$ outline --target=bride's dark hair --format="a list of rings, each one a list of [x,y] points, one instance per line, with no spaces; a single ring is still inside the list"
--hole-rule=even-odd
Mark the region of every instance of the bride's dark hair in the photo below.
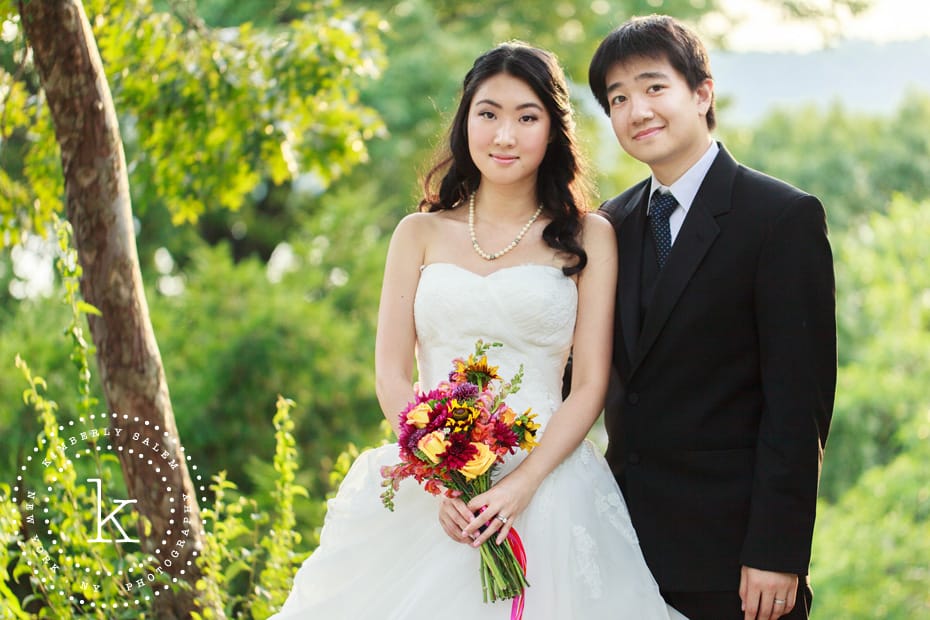
[[[577,274],[586,266],[587,256],[578,239],[586,204],[585,197],[586,182],[581,172],[581,156],[576,140],[568,87],[563,71],[553,54],[518,41],[512,41],[500,45],[478,57],[464,79],[462,96],[451,126],[447,143],[440,155],[438,163],[431,168],[423,180],[424,195],[419,204],[419,211],[437,211],[450,209],[467,202],[469,195],[477,189],[482,175],[469,154],[467,127],[468,115],[475,92],[486,79],[503,73],[524,81],[541,100],[551,119],[551,139],[537,173],[537,196],[543,206],[543,212],[551,220],[542,233],[547,246],[574,256],[578,259],[563,268],[565,275]]]

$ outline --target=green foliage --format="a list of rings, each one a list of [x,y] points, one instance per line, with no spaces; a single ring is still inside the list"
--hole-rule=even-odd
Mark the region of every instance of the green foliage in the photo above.
[[[923,407],[911,411],[909,423],[898,429],[907,449],[887,464],[871,469],[835,504],[821,504],[816,531],[812,575],[816,584],[815,617],[855,620],[908,620],[930,616],[930,567],[927,562],[930,552],[930,479],[927,474],[927,463],[930,459],[930,408],[926,398]]]
[[[322,188],[368,157],[365,142],[382,129],[375,112],[359,102],[358,82],[378,76],[383,64],[379,19],[368,10],[344,11],[337,2],[325,0],[309,4],[302,17],[276,30],[256,30],[247,22],[234,28],[210,29],[198,19],[184,21],[182,15],[154,12],[150,0],[89,0],[85,4],[104,63],[123,131],[134,204],[140,214],[153,205],[163,205],[175,223],[192,222],[208,209],[238,209],[244,196],[266,177],[277,183],[305,175]],[[42,96],[30,96],[19,74],[35,71],[18,33],[13,58],[22,69],[0,68],[0,95],[6,94],[16,113],[7,112],[0,158],[26,156],[19,178],[6,174],[0,177],[0,244],[16,243],[23,231],[45,232],[51,213],[60,210],[62,194],[56,144]],[[0,14],[0,18],[18,26],[17,16]]]
[[[173,13],[156,12],[149,1],[86,2],[122,123],[135,207],[142,220],[143,237],[158,239],[158,218],[189,222],[206,209],[237,208],[262,178],[275,187],[298,177],[317,193],[368,155],[364,143],[382,129],[373,110],[359,102],[358,84],[378,75],[384,59],[379,39],[383,25],[371,11],[342,9],[338,2],[303,3],[293,19],[262,31],[245,22],[231,28],[211,29],[179,2],[170,3]],[[168,315],[154,321],[177,335],[178,348],[161,338],[162,351],[181,350],[176,364],[167,356],[168,375],[183,437],[211,466],[218,455],[231,456],[239,479],[247,466],[258,472],[262,465],[248,459],[252,428],[262,428],[262,416],[291,368],[301,368],[316,351],[317,366],[297,378],[296,397],[334,423],[305,428],[300,444],[316,462],[327,462],[349,436],[365,436],[364,411],[378,417],[369,371],[376,289],[349,290],[344,280],[369,281],[384,253],[369,251],[382,234],[377,217],[359,222],[359,237],[342,239],[347,224],[324,214],[303,245],[311,278],[289,277],[293,287],[273,287],[257,262],[239,272],[224,262],[215,281],[191,268],[195,296],[171,301],[203,302],[196,306],[166,304]],[[19,242],[24,232],[48,230],[62,195],[57,149],[13,3],[4,3],[1,19],[8,19],[17,39],[1,46],[3,93],[10,93],[0,151],[12,190],[0,193],[0,245]],[[62,357],[49,339],[48,324],[58,324],[56,310],[33,302],[15,307],[7,325],[19,327],[0,341],[6,361],[19,350],[45,351],[43,367],[61,369]],[[21,448],[33,431],[28,417],[14,406],[0,412],[12,431],[3,437],[13,448],[3,453],[11,469],[22,459]],[[66,404],[65,418],[74,420],[100,393],[99,386],[87,384],[81,408]],[[190,313],[193,338],[166,328],[177,321],[174,309]],[[185,227],[170,245],[184,249],[201,246]],[[228,416],[241,423],[219,426],[230,433],[212,433],[208,421]],[[227,309],[225,330],[217,331],[211,310]],[[318,492],[325,486],[325,466],[317,478],[302,481]],[[0,395],[9,396],[18,391],[0,372]],[[260,446],[271,450],[271,433],[261,433]],[[341,317],[354,321],[343,328],[328,328]],[[340,350],[352,351],[362,363],[341,358]],[[294,213],[307,207],[305,197],[295,200]],[[226,285],[236,282],[245,290],[242,296]],[[207,302],[196,295],[201,291],[218,299]],[[272,249],[288,229],[283,228],[271,242]],[[73,324],[71,338],[83,337]],[[334,412],[353,410],[346,419]]]
[[[70,359],[71,351],[62,337],[62,330],[54,327],[67,324],[71,319],[70,309],[63,304],[55,304],[43,299],[27,301],[16,305],[11,313],[0,325],[0,400],[0,425],[4,430],[0,437],[0,479],[7,481],[12,473],[22,465],[40,427],[30,407],[23,402],[21,373],[16,370],[14,361],[17,354],[27,355],[34,366],[42,369],[50,394],[70,394],[75,390],[70,370],[74,366]],[[59,415],[68,420],[78,419],[77,406],[69,399],[60,400]]]
[[[374,199],[362,208],[348,198],[328,212],[318,213],[281,246],[269,266],[252,257],[235,265],[224,247],[190,246],[192,259],[184,271],[178,268],[152,279],[148,293],[151,318],[159,340],[179,431],[186,447],[206,472],[225,470],[267,510],[273,502],[269,485],[274,470],[255,455],[272,454],[274,440],[267,412],[273,408],[277,391],[289,392],[301,406],[293,412],[301,457],[310,467],[298,473],[299,481],[316,497],[325,493],[334,457],[348,441],[368,443],[378,436],[377,424],[383,419],[373,391],[373,348],[376,312],[389,222]],[[27,352],[48,379],[50,392],[69,395],[74,390],[68,349],[57,326],[70,323],[69,307],[37,299],[17,304],[8,319],[0,323],[0,360],[10,371],[16,352]],[[13,372],[0,372],[0,423],[6,430],[0,437],[0,472],[13,472],[25,458],[24,449],[39,430],[27,407],[18,403],[21,390]],[[83,412],[72,399],[62,399],[59,415],[64,420],[76,420]],[[318,519],[318,509],[301,504],[297,516],[302,530]],[[91,376],[90,397],[102,398],[99,383]]]
[[[89,415],[100,400],[92,395],[91,378],[89,359],[97,350],[84,337],[84,318],[86,314],[101,315],[100,310],[80,298],[80,279],[84,271],[78,262],[78,256],[71,243],[72,227],[67,221],[59,221],[56,216],[53,220],[56,226],[58,246],[58,257],[56,261],[56,268],[65,290],[64,301],[71,311],[71,319],[65,330],[71,341],[72,352],[69,358],[73,363],[77,371],[78,387],[77,411],[79,415]]]
[[[224,471],[214,476],[210,489],[214,497],[212,507],[203,507],[202,512],[203,519],[211,525],[204,538],[204,549],[198,560],[203,578],[194,586],[196,590],[204,593],[206,599],[220,596],[224,602],[224,612],[227,617],[236,617],[237,610],[248,600],[242,591],[252,589],[233,586],[244,574],[246,579],[251,578],[250,549],[254,547],[259,536],[257,522],[258,508],[253,501],[246,497],[228,498],[226,493],[235,492],[237,486],[227,479]],[[214,618],[212,610],[203,608],[202,613],[194,613],[193,618]]]
[[[0,42],[0,248],[22,243],[25,234],[34,231],[46,232],[53,224],[53,213],[59,209],[63,186],[60,160],[52,131],[50,115],[42,94],[36,91],[31,55],[25,43],[19,17],[12,5],[6,6],[0,5],[0,23],[6,26],[5,31],[17,33],[9,42]]]
[[[36,442],[36,462],[47,462],[40,482],[48,488],[47,494],[27,486],[15,487],[19,500],[19,509],[4,508],[5,511],[19,510],[20,523],[9,523],[7,534],[18,545],[17,563],[12,572],[13,580],[19,580],[28,575],[33,594],[23,599],[40,617],[68,618],[89,617],[104,619],[142,617],[152,604],[151,597],[136,599],[133,607],[125,608],[122,603],[134,596],[123,588],[123,583],[143,575],[154,575],[153,585],[168,587],[167,575],[158,570],[158,560],[140,550],[137,545],[105,545],[92,543],[85,525],[97,519],[97,487],[79,482],[98,478],[107,495],[124,493],[118,458],[109,454],[100,455],[96,441],[91,440],[85,449],[91,462],[70,459],[65,451],[72,445],[66,443],[55,415],[57,404],[44,396],[45,381],[40,377],[34,376],[22,360],[16,360],[29,386],[22,398],[38,412],[43,428]],[[122,520],[129,529],[147,527],[137,512]],[[100,577],[90,579],[85,569],[91,566],[103,572]],[[0,501],[14,503],[13,494]],[[16,525],[23,529],[14,535]],[[22,484],[29,484],[25,475]]]
[[[461,52],[452,77],[462,77],[474,56],[475,48],[467,47],[472,41],[477,42],[479,51],[506,40],[516,38],[557,52],[568,73],[578,81],[586,79],[588,62],[599,40],[629,16],[662,12],[692,22],[709,13],[719,11],[722,3],[717,0],[705,0],[699,3],[691,0],[605,0],[598,2],[563,2],[548,6],[543,11],[535,0],[487,0],[481,3],[452,0],[346,0],[346,4],[376,9],[388,18],[400,36],[396,42],[409,41],[408,35],[417,35],[417,41],[438,41],[443,38],[452,42],[465,40],[466,46]],[[436,75],[437,67],[448,66],[434,63],[430,54],[420,54],[427,74]]]
[[[37,414],[40,426],[31,453],[22,462],[15,486],[3,485],[0,497],[3,552],[0,556],[0,600],[20,617],[51,617],[63,619],[83,617],[104,619],[143,617],[152,604],[152,596],[143,597],[126,590],[124,584],[142,575],[151,575],[150,587],[171,587],[156,558],[143,552],[136,544],[101,544],[92,540],[84,524],[97,522],[99,509],[98,486],[84,483],[96,479],[105,495],[125,494],[118,457],[101,450],[104,440],[95,431],[108,423],[106,415],[77,418],[84,428],[95,429],[89,434],[73,432],[74,425],[64,426],[57,418],[58,403],[46,397],[48,383],[34,373],[17,354],[16,363],[28,387],[22,393],[22,402]],[[61,224],[58,231],[60,256],[57,264],[65,284],[65,299],[71,309],[71,321],[67,331],[72,337],[70,358],[77,370],[78,412],[93,407],[88,366],[89,348],[81,336],[83,315],[97,310],[75,298],[80,272],[73,249],[69,247],[70,227]],[[129,528],[144,529],[148,526],[136,512],[122,521]],[[90,578],[90,566],[101,572]],[[130,607],[123,604],[137,596]],[[115,537],[108,523],[108,534]]]
[[[819,508],[812,571],[817,586],[816,615],[828,618],[908,620],[930,614],[930,482],[925,469],[930,456],[930,366],[927,356],[930,343],[930,254],[925,240],[930,232],[930,199],[919,202],[897,195],[885,214],[875,213],[853,229],[837,244],[840,335],[844,346],[833,425],[827,446],[824,473],[824,499]]]
[[[10,500],[13,496],[11,487],[7,484],[0,482],[0,600],[3,604],[3,619],[25,619],[29,617],[23,609],[18,596],[11,587],[17,579],[13,575],[15,565],[18,555],[18,545],[21,541],[20,530],[22,526],[22,522],[17,503]]]
[[[99,390],[92,380],[89,359],[96,349],[85,339],[85,314],[100,314],[97,309],[79,298],[79,284],[82,271],[71,243],[71,225],[52,214],[49,225],[53,226],[57,238],[55,268],[62,287],[63,305],[56,307],[43,302],[27,302],[17,307],[10,319],[9,326],[18,326],[17,335],[0,339],[0,358],[4,365],[13,363],[14,358],[18,359],[20,351],[28,351],[43,363],[43,367],[54,370],[50,385],[43,379],[40,386],[54,393],[65,393],[71,389],[71,380],[67,372],[69,363],[77,372],[77,401],[65,401],[66,419],[73,420],[91,414],[99,401],[97,394]],[[38,431],[30,404],[17,397],[21,390],[13,373],[0,373],[0,398],[7,403],[21,402],[17,407],[9,406],[0,410],[0,424],[9,430],[4,435],[6,461],[2,470],[14,471],[25,460],[24,447],[30,444]],[[48,325],[68,323],[63,333],[70,339],[70,347],[49,338]]]
[[[73,421],[66,426],[57,416],[58,404],[46,397],[48,385],[17,356],[16,363],[28,386],[22,395],[24,403],[37,414],[41,426],[31,455],[25,459],[15,487],[0,484],[0,599],[4,604],[4,618],[52,617],[63,620],[74,618],[143,618],[151,614],[153,596],[123,586],[142,577],[157,597],[157,588],[186,587],[184,583],[171,584],[160,568],[158,558],[144,553],[134,544],[101,544],[90,539],[86,525],[99,519],[98,487],[83,483],[98,477],[104,497],[125,495],[117,456],[101,451],[103,439],[95,434],[76,441]],[[254,499],[241,496],[231,502],[226,499],[236,488],[221,473],[210,488],[215,495],[213,507],[202,515],[211,526],[205,534],[205,548],[198,560],[205,572],[194,587],[203,593],[201,599],[225,601],[227,617],[266,617],[284,602],[297,566],[307,553],[301,553],[294,498],[307,497],[306,489],[297,482],[298,456],[291,413],[294,402],[279,396],[273,421],[275,432],[273,511],[262,509]],[[90,394],[89,348],[82,336],[83,315],[97,310],[76,298],[77,283],[81,274],[70,241],[70,228],[66,223],[59,226],[59,258],[56,263],[64,284],[64,297],[72,317],[66,333],[71,336],[71,360],[76,371],[78,421],[95,429],[95,414],[84,417],[95,403]],[[137,512],[121,520],[130,530],[148,527]],[[108,421],[104,413],[98,423],[105,426]],[[211,617],[211,610],[203,609],[203,617]],[[90,576],[90,566],[101,571]]]
[[[155,0],[154,4],[157,10],[172,10],[179,13],[198,17],[212,27],[234,27],[248,21],[263,27],[279,25],[298,18],[307,11],[306,0]]]
[[[727,146],[747,165],[784,179],[823,198],[831,228],[841,229],[854,224],[857,216],[885,209],[895,191],[920,199],[930,194],[930,133],[916,128],[930,128],[930,95],[915,92],[906,98],[892,119],[879,118],[850,113],[838,104],[823,112],[813,106],[775,111],[755,128],[725,132]]]
[[[823,474],[822,491],[826,498],[836,499],[868,469],[889,464],[909,445],[901,430],[914,415],[929,404],[927,387],[930,383],[930,285],[930,252],[926,240],[930,232],[930,203],[897,196],[887,209],[887,214],[875,213],[847,231],[834,245],[837,266],[838,316],[840,363],[835,411]]]
[[[205,551],[199,559],[204,578],[197,585],[198,590],[212,589],[226,601],[225,612],[229,618],[266,618],[282,606],[292,584],[295,571],[307,554],[299,551],[301,536],[296,530],[294,497],[307,497],[306,489],[296,483],[295,473],[298,467],[298,456],[292,431],[295,426],[290,414],[295,402],[279,396],[274,421],[276,442],[274,464],[277,475],[274,495],[275,503],[272,513],[262,511],[254,500],[243,496],[233,499],[227,495],[236,493],[236,485],[226,479],[225,471],[214,477],[211,488],[215,498],[213,507],[204,511],[205,518],[213,522],[212,530],[206,534]],[[209,609],[195,618],[212,618]]]
[[[21,243],[29,232],[38,232],[44,236],[53,226],[53,214],[60,209],[63,190],[63,180],[57,145],[54,139],[51,117],[42,92],[37,87],[38,80],[32,60],[32,55],[25,41],[17,6],[12,2],[3,2],[0,6],[0,21],[6,33],[16,33],[12,38],[0,40],[0,143],[0,249]]]
[[[61,620],[76,618],[125,619],[149,617],[153,597],[124,590],[121,583],[146,575],[157,575],[149,586],[169,587],[166,575],[160,572],[157,558],[119,544],[101,546],[88,539],[85,525],[97,519],[96,490],[78,482],[91,474],[101,478],[105,496],[126,491],[119,488],[119,460],[113,455],[99,456],[93,441],[88,445],[92,463],[69,459],[67,450],[74,447],[64,438],[55,411],[58,405],[44,396],[45,380],[32,374],[23,361],[17,360],[29,387],[23,397],[36,410],[44,428],[37,438],[36,460],[48,460],[40,483],[48,486],[48,494],[38,494],[23,486],[0,485],[0,597],[6,618],[52,617]],[[249,497],[228,498],[237,488],[221,473],[213,479],[214,506],[202,512],[207,527],[205,546],[198,560],[204,573],[194,586],[206,599],[223,600],[227,617],[264,619],[283,604],[297,568],[307,553],[299,551],[301,536],[296,531],[294,497],[307,497],[306,490],[294,481],[298,463],[290,412],[295,403],[279,397],[274,423],[276,431],[274,511],[264,511]],[[122,522],[130,528],[145,528],[137,513]],[[194,618],[214,618],[209,608]],[[36,521],[39,514],[49,517],[41,527]],[[103,571],[90,576],[88,566]],[[23,595],[27,585],[31,594]]]
[[[298,552],[301,536],[296,530],[296,520],[294,512],[294,498],[298,496],[308,497],[306,490],[295,483],[298,465],[296,443],[292,434],[295,425],[289,415],[294,403],[279,396],[274,421],[276,431],[276,449],[274,459],[275,470],[278,474],[274,496],[277,518],[272,522],[268,535],[262,540],[261,547],[267,551],[268,560],[258,578],[263,596],[255,601],[253,612],[258,617],[267,617],[284,603],[291,588],[296,566],[304,559]]]
[[[273,395],[278,389],[289,392],[301,405],[298,439],[305,460],[319,473],[301,480],[316,495],[325,489],[325,474],[332,455],[349,439],[368,436],[381,418],[374,394],[372,373],[374,320],[373,302],[354,306],[355,292],[364,295],[366,290],[347,286],[347,282],[372,282],[347,264],[327,268],[325,259],[312,252],[325,244],[311,239],[306,245],[296,241],[292,250],[299,259],[277,284],[268,279],[268,269],[253,258],[233,265],[224,247],[196,249],[191,267],[184,275],[184,292],[173,296],[152,296],[152,322],[160,338],[179,431],[187,446],[210,471],[229,468],[240,482],[251,455],[271,452],[274,438],[266,431],[266,412],[274,404]]]

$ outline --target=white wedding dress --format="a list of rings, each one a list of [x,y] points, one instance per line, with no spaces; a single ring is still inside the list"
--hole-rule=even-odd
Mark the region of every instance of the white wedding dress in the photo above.
[[[330,500],[319,546],[297,572],[290,596],[275,620],[437,620],[509,620],[512,601],[482,602],[478,550],[449,539],[438,522],[439,499],[422,490],[413,480],[405,480],[395,498],[395,513],[381,505],[381,467],[399,462],[396,443],[363,452],[352,466],[334,498]],[[603,457],[587,440],[544,480],[527,509],[513,523],[525,545],[528,565],[524,620],[623,620],[682,619],[680,614],[665,604],[644,561],[623,499]],[[448,377],[452,359],[472,353],[476,339],[505,344],[489,351],[489,360],[508,381],[523,363],[523,387],[507,401],[517,412],[531,406],[544,426],[561,401],[562,374],[572,342],[578,295],[573,281],[556,268],[542,265],[507,266],[485,277],[448,263],[433,263],[423,268],[414,304],[420,385],[427,390]],[[521,451],[499,468],[502,474],[511,470],[526,453]]]

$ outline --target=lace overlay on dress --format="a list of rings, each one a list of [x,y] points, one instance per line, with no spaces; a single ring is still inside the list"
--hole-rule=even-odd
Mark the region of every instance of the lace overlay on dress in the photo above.
[[[638,538],[631,522],[627,507],[621,496],[618,492],[612,491],[605,493],[598,493],[595,502],[598,516],[604,519],[608,522],[631,543],[638,545]]]
[[[574,558],[577,572],[581,575],[593,598],[600,598],[602,594],[602,580],[596,559],[598,548],[595,541],[583,526],[577,525],[572,528],[573,535],[577,552]]]

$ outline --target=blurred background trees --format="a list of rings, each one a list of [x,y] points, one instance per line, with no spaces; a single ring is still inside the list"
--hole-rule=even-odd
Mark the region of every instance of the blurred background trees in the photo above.
[[[435,1],[91,0],[85,2],[100,47],[123,130],[143,276],[181,438],[204,472],[223,471],[263,509],[274,510],[271,418],[279,393],[296,400],[294,433],[302,466],[296,475],[311,497],[295,502],[304,552],[311,550],[337,458],[349,442],[368,446],[384,436],[372,378],[375,317],[386,242],[395,223],[417,203],[419,173],[427,169],[453,110],[461,80],[475,55],[503,39],[518,38],[556,50],[573,84],[581,136],[595,170],[599,196],[612,195],[645,175],[645,168],[622,155],[587,94],[587,61],[600,38],[629,14],[663,11],[699,24],[722,7],[714,0],[560,2],[543,11],[534,1],[468,3]],[[914,91],[896,111],[884,116],[857,114],[842,106],[775,110],[753,126],[735,127],[726,122],[726,101],[721,101],[719,136],[739,160],[820,195],[828,211],[837,269],[840,369],[836,411],[825,463],[814,558],[815,618],[911,618],[929,614],[930,477],[925,473],[930,425],[930,259],[925,244],[930,228],[930,95]],[[20,397],[24,386],[12,363],[18,352],[49,382],[49,394],[74,393],[68,345],[61,334],[71,317],[50,267],[54,250],[40,239],[61,199],[61,174],[42,99],[10,0],[0,0],[0,114],[0,430],[0,481],[10,479],[39,431],[39,422]],[[814,19],[865,6],[855,0],[828,3],[778,3]],[[76,417],[77,405],[61,397],[59,418]]]

